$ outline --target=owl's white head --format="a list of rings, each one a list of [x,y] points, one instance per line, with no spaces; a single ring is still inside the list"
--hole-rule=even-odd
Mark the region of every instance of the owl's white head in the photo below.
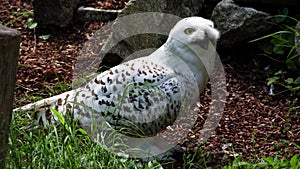
[[[210,41],[214,46],[216,49],[217,40],[218,40],[220,36],[219,31],[214,28],[214,24],[211,20],[205,19],[201,17],[188,17],[179,21],[173,28],[169,33],[169,37],[174,38],[187,45],[193,44],[197,45],[197,44],[201,46],[202,48],[207,49]]]
[[[219,30],[215,29],[212,21],[205,19],[201,17],[189,17],[181,20],[177,23],[169,33],[169,37],[167,41],[164,46],[167,51],[173,53],[173,56],[180,58],[180,60],[184,61],[185,63],[194,74],[200,87],[202,89],[209,76],[212,72],[214,68],[214,64],[216,55],[217,55],[216,51],[217,41],[219,38]],[[172,61],[169,62],[172,63]]]

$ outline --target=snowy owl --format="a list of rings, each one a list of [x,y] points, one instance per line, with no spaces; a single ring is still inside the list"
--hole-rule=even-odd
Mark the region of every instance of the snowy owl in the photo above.
[[[51,107],[67,117],[71,115],[78,121],[79,125],[88,128],[95,122],[99,124],[104,123],[117,131],[130,135],[138,137],[153,136],[165,129],[167,126],[172,125],[183,108],[199,96],[199,94],[206,86],[209,76],[212,71],[216,54],[216,46],[219,36],[219,32],[215,29],[212,21],[199,17],[189,17],[180,20],[172,29],[166,42],[149,56],[145,56],[125,62],[110,69],[98,75],[84,86],[74,90],[63,98],[59,98]],[[38,121],[45,125],[59,120],[49,108],[48,110],[40,114]]]

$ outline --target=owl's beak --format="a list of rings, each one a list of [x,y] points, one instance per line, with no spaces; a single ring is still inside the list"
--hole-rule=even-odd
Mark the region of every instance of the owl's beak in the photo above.
[[[197,45],[204,49],[208,50],[209,44],[210,42],[208,41],[210,41],[207,35],[205,35],[203,39],[197,39],[197,40],[192,42],[192,44]]]

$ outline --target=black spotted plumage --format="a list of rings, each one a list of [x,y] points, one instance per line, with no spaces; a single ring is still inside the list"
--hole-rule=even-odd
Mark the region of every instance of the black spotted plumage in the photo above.
[[[73,111],[74,118],[79,120],[80,124],[87,127],[88,130],[92,130],[90,126],[104,123],[113,128],[131,136],[139,137],[152,136],[156,135],[168,126],[173,124],[179,114],[188,111],[189,105],[196,100],[200,93],[204,88],[208,80],[208,75],[211,71],[215,55],[216,42],[219,37],[218,31],[214,29],[211,21],[198,17],[191,17],[180,20],[171,31],[168,39],[166,43],[149,56],[139,58],[123,63],[108,70],[98,75],[83,87],[77,89],[68,97],[56,101],[53,106],[64,115],[69,110]],[[185,29],[192,27],[195,33],[185,34]],[[40,118],[46,123],[45,114],[42,114]],[[207,38],[210,40],[211,44],[203,44],[208,42]],[[58,118],[53,116],[54,120]]]

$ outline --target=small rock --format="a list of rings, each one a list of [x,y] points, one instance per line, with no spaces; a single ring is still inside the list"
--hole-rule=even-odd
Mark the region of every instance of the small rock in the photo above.
[[[217,28],[221,33],[221,38],[218,43],[218,47],[223,48],[230,48],[238,45],[243,42],[250,40],[252,40],[265,34],[271,30],[272,26],[266,21],[269,15],[265,12],[259,11],[253,8],[246,7],[242,7],[235,4],[233,0],[224,0],[217,4],[217,5],[213,11],[212,16],[212,20],[214,21]]]

